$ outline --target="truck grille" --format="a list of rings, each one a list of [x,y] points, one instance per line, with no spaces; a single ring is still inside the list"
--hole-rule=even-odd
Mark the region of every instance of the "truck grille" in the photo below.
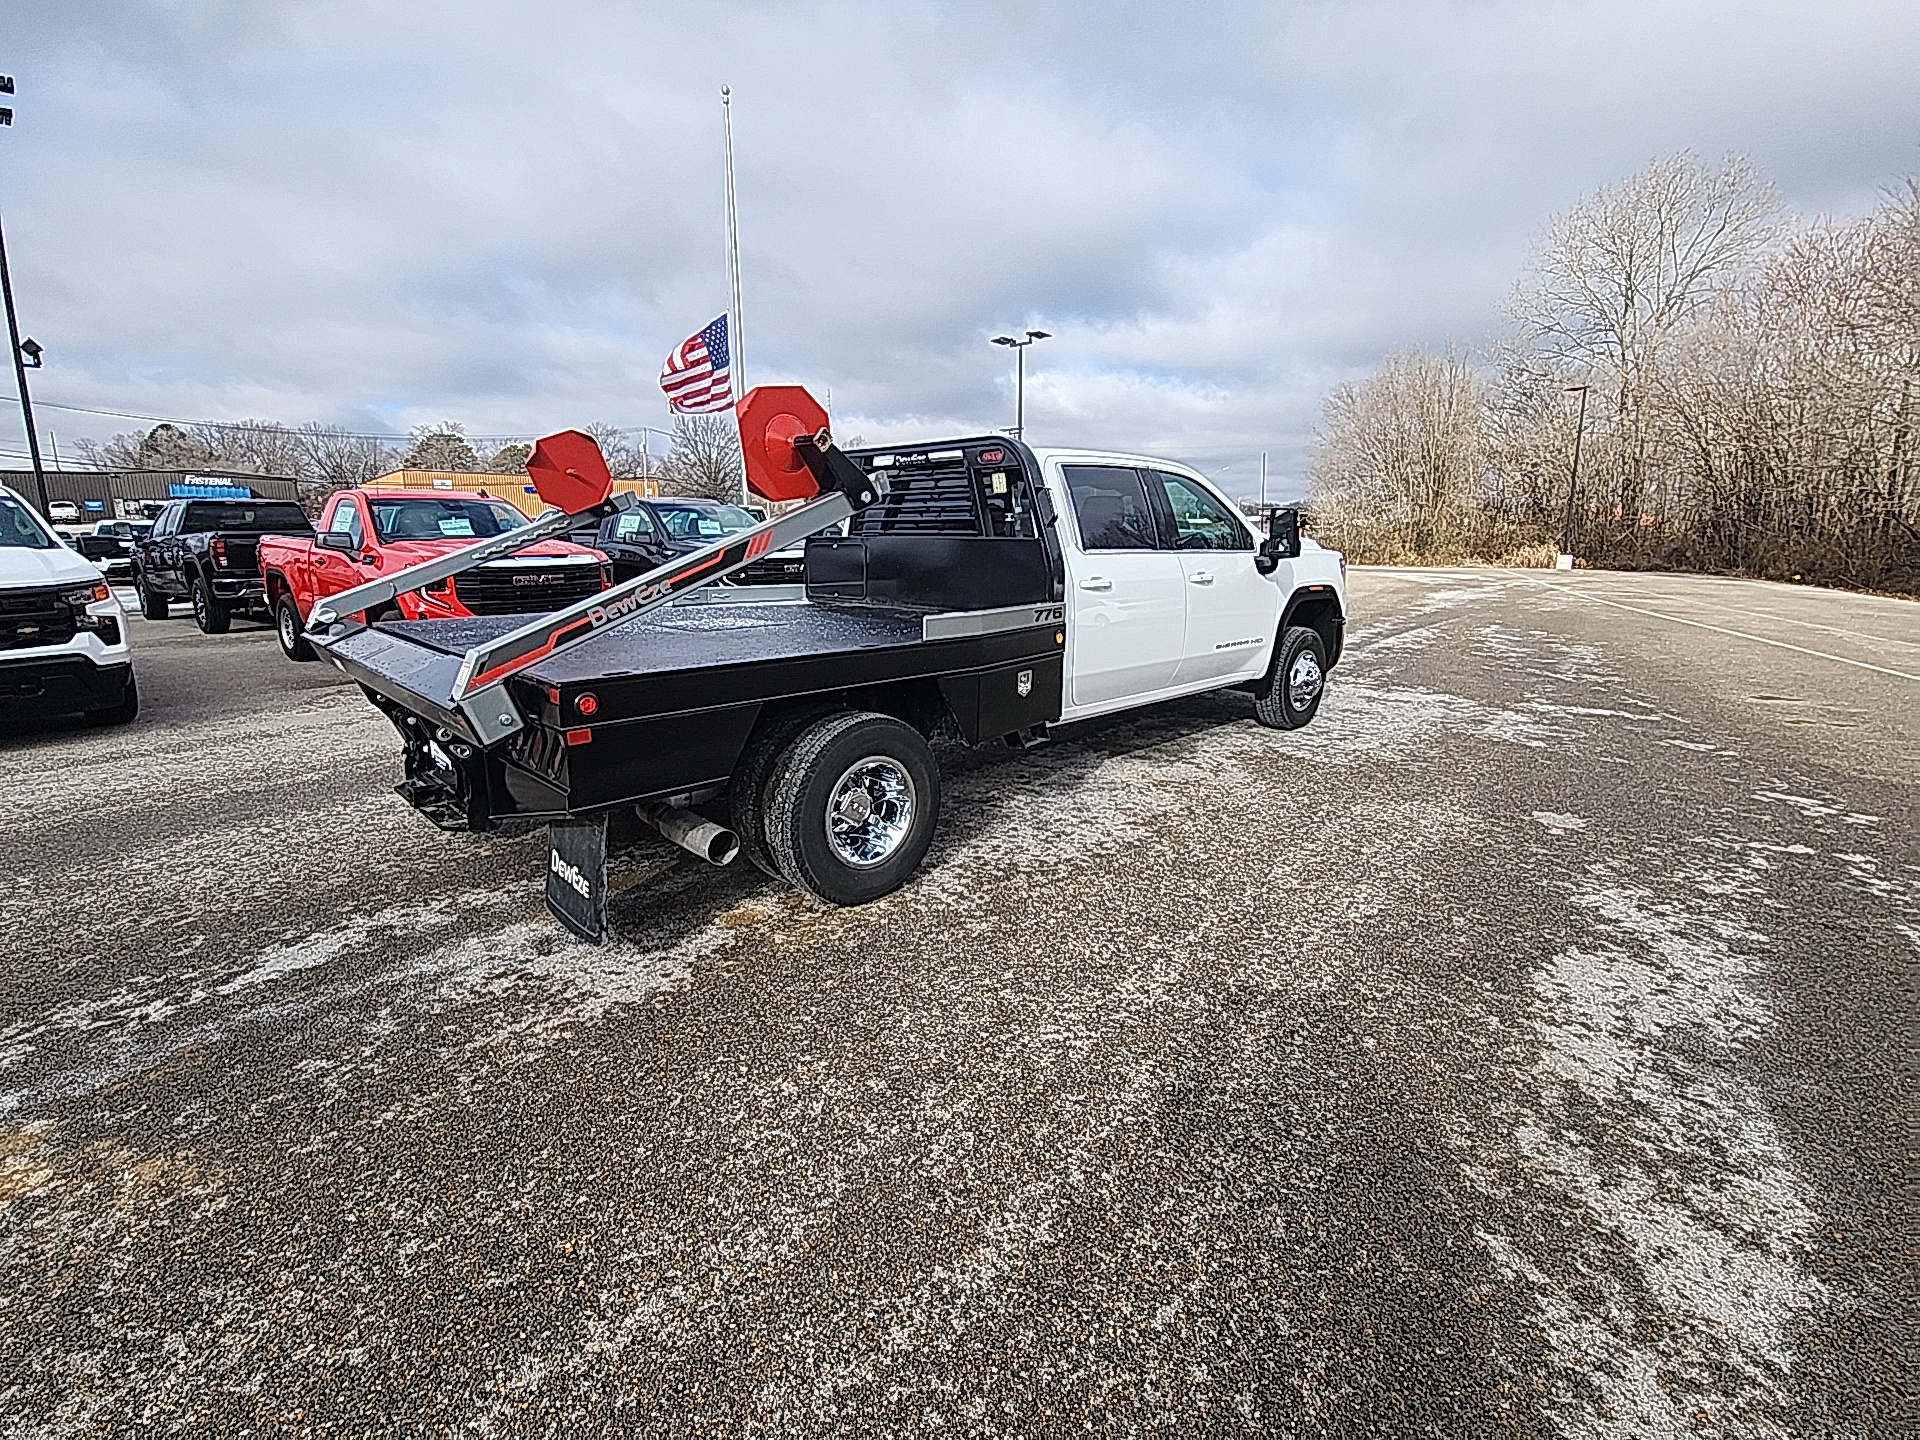
[[[53,588],[0,591],[0,651],[61,644],[71,639],[76,632],[73,611],[61,597],[63,591]]]
[[[455,596],[470,613],[477,615],[540,613],[558,609],[598,593],[602,587],[598,564],[558,564],[551,567],[515,566],[481,566],[454,579]]]
[[[805,580],[805,561],[803,555],[783,555],[766,557],[752,562],[731,576],[731,583],[742,585],[786,584],[802,584]]]

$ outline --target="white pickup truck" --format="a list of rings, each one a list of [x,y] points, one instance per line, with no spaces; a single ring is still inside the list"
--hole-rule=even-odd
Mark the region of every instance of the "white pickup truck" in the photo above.
[[[607,823],[638,815],[693,852],[722,864],[742,849],[760,867],[837,904],[858,904],[897,889],[924,859],[939,809],[939,772],[931,742],[1038,744],[1060,725],[1218,688],[1247,689],[1260,723],[1287,730],[1310,723],[1341,650],[1346,611],[1344,558],[1299,536],[1295,511],[1270,511],[1265,538],[1196,470],[1151,456],[1032,448],[997,436],[844,453],[815,424],[795,389],[775,403],[748,395],[740,414],[749,482],[765,498],[809,503],[549,615],[363,623],[392,597],[622,506],[581,481],[600,457],[576,431],[542,441],[528,470],[556,508],[524,529],[332,599],[307,619],[312,646],[360,683],[398,729],[406,757],[401,794],[444,828],[485,829],[510,816],[549,823],[548,903],[558,918],[589,939],[605,934]],[[763,554],[805,539],[804,586],[713,586]]]
[[[138,699],[123,610],[98,566],[66,545],[19,494],[0,485],[0,717],[23,718],[75,713],[98,725],[124,724],[136,718]]]

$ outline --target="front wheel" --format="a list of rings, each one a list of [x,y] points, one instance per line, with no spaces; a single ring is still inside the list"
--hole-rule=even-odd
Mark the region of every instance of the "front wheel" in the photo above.
[[[1293,729],[1307,725],[1314,718],[1323,695],[1327,665],[1324,644],[1317,632],[1309,627],[1292,626],[1283,633],[1270,669],[1254,691],[1256,719],[1268,728]]]
[[[136,569],[133,576],[133,583],[143,616],[146,620],[163,620],[169,617],[169,603],[165,596],[151,589],[143,571]]]
[[[821,718],[799,734],[781,757],[769,790],[764,818],[767,849],[784,878],[833,904],[856,905],[879,899],[902,885],[920,865],[931,842],[940,804],[940,776],[932,751],[919,732],[893,717],[867,712],[841,712]]]
[[[276,631],[284,654],[291,662],[309,662],[317,658],[305,636],[298,610],[291,594],[283,594],[276,603],[274,613]]]
[[[134,677],[129,674],[120,702],[112,706],[85,712],[85,718],[88,724],[94,726],[113,726],[127,724],[136,718],[138,711],[138,693]]]
[[[190,582],[190,598],[195,621],[199,629],[205,634],[224,634],[230,629],[231,613],[228,604],[211,593],[209,582],[196,575]]]

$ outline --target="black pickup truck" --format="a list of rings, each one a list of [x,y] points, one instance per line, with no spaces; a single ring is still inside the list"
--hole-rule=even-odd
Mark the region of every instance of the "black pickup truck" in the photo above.
[[[643,499],[630,508],[574,530],[569,538],[578,544],[598,549],[609,557],[614,583],[619,583],[761,523],[761,519],[743,507],[705,498],[666,497]],[[804,583],[804,552],[798,546],[758,557],[728,578],[726,583],[752,585],[798,585]]]
[[[266,616],[265,586],[256,548],[262,534],[313,536],[313,526],[303,510],[295,502],[252,499],[188,499],[171,501],[156,518],[150,532],[133,547],[133,581],[145,619],[166,619],[173,600],[187,600],[200,629],[208,634],[226,633],[235,609]]]

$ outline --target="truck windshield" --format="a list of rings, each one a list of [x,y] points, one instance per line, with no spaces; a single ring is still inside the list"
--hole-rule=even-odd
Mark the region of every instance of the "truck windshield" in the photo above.
[[[180,533],[199,533],[222,532],[311,534],[312,527],[303,510],[293,502],[197,501],[187,506],[179,529]]]
[[[0,495],[0,548],[18,548],[44,550],[56,549],[58,542],[27,507],[10,496]]]
[[[723,504],[695,506],[656,501],[652,503],[655,513],[674,539],[704,541],[716,539],[749,528],[757,523],[752,515],[742,508]]]
[[[377,536],[382,541],[486,538],[502,534],[527,524],[526,517],[514,507],[503,502],[462,499],[407,499],[385,500],[368,497]]]

